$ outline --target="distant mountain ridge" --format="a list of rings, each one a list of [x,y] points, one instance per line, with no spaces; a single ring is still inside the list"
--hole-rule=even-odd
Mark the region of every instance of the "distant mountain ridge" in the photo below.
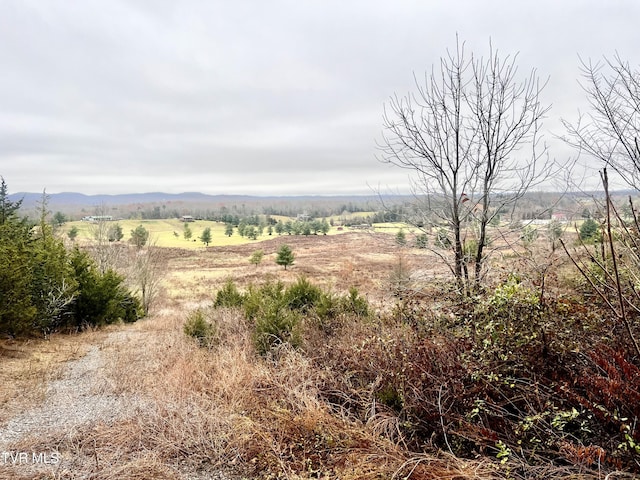
[[[338,201],[343,200],[347,201],[352,200],[364,201],[378,199],[377,195],[310,195],[288,196],[261,196],[224,194],[212,195],[195,192],[185,192],[176,194],[160,192],[121,194],[110,195],[106,194],[90,195],[73,192],[47,194],[49,208],[53,209],[59,206],[92,207],[103,205],[113,206],[142,204],[173,203],[219,204],[244,202],[251,203],[262,203],[273,201],[319,200],[324,199]],[[19,192],[8,195],[11,201],[23,200],[22,208],[29,208],[38,204],[42,197],[42,193]],[[393,196],[399,198],[402,196]]]
[[[104,194],[90,195],[74,192],[64,192],[60,193],[47,194],[49,208],[59,205],[84,207],[106,205],[124,205],[173,202],[214,204],[243,202],[252,203],[262,203],[272,201],[320,200],[347,201],[353,200],[362,201],[380,200],[380,198],[391,199],[413,198],[412,195],[393,194],[377,195],[360,195],[352,194],[322,195],[260,196],[256,195],[222,194],[211,195],[198,192],[169,193],[157,192],[121,194]],[[38,204],[42,197],[42,193],[19,192],[8,195],[11,201],[23,200],[23,207],[30,207]],[[591,192],[569,192],[568,194],[581,197],[592,196],[598,197],[602,195],[601,190]],[[617,195],[628,195],[637,194],[637,192],[630,190],[620,190],[611,193]]]
[[[271,213],[291,215],[307,212],[359,212],[392,209],[415,200],[413,195],[390,194],[378,195],[373,194],[367,195],[319,195],[273,196],[222,194],[211,195],[198,192],[169,193],[161,192],[89,195],[75,192],[47,194],[47,209],[51,212],[61,212],[77,219],[85,215],[108,209],[108,213],[115,216],[125,218],[138,215],[148,218],[160,218],[165,215],[209,215],[211,211],[219,211],[223,209],[242,214]],[[527,205],[526,200],[541,205],[545,208],[576,209],[575,202],[579,199],[594,198],[602,198],[603,192],[529,192],[522,200],[522,205]],[[22,210],[24,214],[37,217],[42,193],[19,192],[8,195],[11,201],[22,200]],[[611,194],[618,198],[639,194],[628,190],[620,190]],[[570,204],[556,205],[559,195]]]
[[[153,203],[175,201],[184,201],[211,202],[227,200],[239,200],[252,198],[251,196],[241,195],[209,195],[197,192],[187,192],[175,194],[160,192],[137,193],[127,194],[116,194],[112,195],[106,194],[90,195],[73,192],[64,192],[60,193],[47,194],[48,200],[50,205],[58,204],[88,206],[104,204],[115,205],[142,203]],[[12,201],[23,199],[23,204],[26,206],[37,203],[42,197],[41,193],[20,192],[8,195]]]
[[[270,201],[321,200],[347,201],[351,200],[368,201],[382,198],[393,199],[412,198],[412,195],[393,194],[375,195],[340,194],[332,195],[298,195],[284,196],[270,195],[266,196],[231,194],[218,194],[214,195],[197,192],[170,193],[158,192],[120,194],[104,194],[90,195],[74,192],[64,192],[60,193],[47,194],[49,207],[58,205],[75,206],[123,205],[170,202],[201,203],[234,203],[239,202],[262,203]],[[23,200],[23,207],[29,207],[35,205],[42,199],[42,193],[22,192],[8,194],[11,201]],[[583,196],[602,196],[602,191],[568,192],[564,194]],[[630,190],[620,190],[611,193],[617,195],[628,195],[637,194],[637,192]]]

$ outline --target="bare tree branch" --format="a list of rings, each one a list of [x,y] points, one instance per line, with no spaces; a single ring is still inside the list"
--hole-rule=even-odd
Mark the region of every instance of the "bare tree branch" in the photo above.
[[[640,137],[640,72],[633,68],[616,54],[611,60],[605,57],[602,62],[595,63],[581,60],[583,80],[581,84],[589,102],[590,110],[586,115],[581,115],[575,124],[562,120],[568,134],[563,138],[567,144],[600,160],[607,166],[611,167],[627,184],[635,188],[640,187],[640,148],[638,148],[638,137]]]

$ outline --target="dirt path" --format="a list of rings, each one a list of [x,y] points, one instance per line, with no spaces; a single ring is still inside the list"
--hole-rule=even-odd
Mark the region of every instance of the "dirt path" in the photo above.
[[[91,345],[84,357],[66,363],[60,378],[48,382],[44,400],[42,404],[17,415],[0,427],[0,478],[56,478],[102,478],[99,473],[86,477],[85,468],[77,468],[80,463],[88,460],[66,452],[58,446],[73,438],[79,430],[134,417],[150,405],[141,396],[119,393],[114,381],[107,373],[106,358],[111,358],[129,345],[133,348],[139,346],[147,332],[124,327],[120,330],[109,333],[99,344]],[[188,480],[223,479],[221,473],[205,474],[185,471],[170,477]],[[42,446],[49,438],[56,438],[56,442]]]
[[[78,360],[69,363],[61,379],[50,382],[48,386],[45,401],[43,405],[15,417],[0,429],[0,450],[6,450],[9,445],[26,437],[43,434],[50,430],[58,431],[62,429],[69,430],[93,421],[111,421],[125,415],[132,405],[127,405],[124,397],[112,395],[109,386],[99,374],[104,364],[101,347],[93,345],[85,356]]]
[[[100,345],[92,345],[82,358],[67,363],[60,378],[49,382],[47,386],[44,402],[39,406],[15,416],[0,428],[0,467],[8,467],[17,476],[39,473],[67,472],[73,461],[60,453],[54,444],[48,448],[36,450],[28,447],[31,443],[54,434],[59,438],[61,433],[71,436],[78,428],[98,423],[109,423],[135,414],[140,405],[140,398],[114,394],[114,386],[102,373],[105,366],[103,350],[107,349],[117,341],[127,341],[131,336],[140,333],[132,331],[118,331],[110,333]]]

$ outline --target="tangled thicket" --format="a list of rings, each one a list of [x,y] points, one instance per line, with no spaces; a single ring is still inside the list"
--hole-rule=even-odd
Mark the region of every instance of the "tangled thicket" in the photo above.
[[[585,296],[556,294],[541,299],[534,285],[511,275],[485,294],[462,301],[454,296],[434,310],[422,299],[403,300],[391,314],[372,315],[364,299],[353,291],[344,297],[323,290],[303,278],[288,287],[279,282],[269,282],[240,292],[231,281],[216,294],[216,308],[241,308],[248,323],[256,352],[277,363],[279,349],[284,343],[296,347],[315,365],[319,397],[335,412],[372,427],[377,433],[415,453],[446,451],[463,458],[489,457],[511,475],[530,479],[541,465],[587,474],[600,470],[640,472],[640,432],[637,425],[640,414],[640,369],[627,344],[610,334],[612,318],[592,303],[587,309]],[[217,332],[215,307],[208,313],[209,331]]]

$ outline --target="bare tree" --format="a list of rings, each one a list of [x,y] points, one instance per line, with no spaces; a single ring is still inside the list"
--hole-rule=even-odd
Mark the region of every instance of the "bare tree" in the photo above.
[[[440,59],[439,68],[433,67],[421,83],[416,76],[416,91],[403,97],[393,96],[385,107],[383,140],[380,145],[382,161],[414,171],[413,184],[416,204],[414,224],[422,227],[445,226],[451,237],[446,243],[452,255],[440,254],[449,266],[460,288],[468,292],[482,281],[489,246],[488,228],[493,220],[512,213],[516,203],[527,191],[553,174],[551,162],[547,159],[545,146],[540,144],[541,122],[549,108],[540,103],[540,95],[544,86],[533,69],[523,80],[518,80],[515,56],[501,59],[491,46],[487,58],[466,55],[464,44],[457,43],[455,51]]]
[[[128,254],[132,256],[128,277],[131,287],[139,295],[145,315],[148,314],[153,303],[160,291],[162,278],[166,272],[166,259],[163,249],[157,246],[157,240],[153,240],[145,247],[130,249]]]
[[[621,217],[611,199],[607,170],[605,167],[600,173],[605,195],[605,215],[603,225],[603,242],[597,247],[590,248],[581,241],[582,255],[575,251],[571,252],[565,243],[560,239],[560,243],[568,256],[583,277],[614,315],[619,324],[623,325],[636,355],[640,356],[640,347],[634,331],[636,328],[630,314],[637,317],[640,312],[640,293],[638,286],[640,279],[640,222],[631,197],[629,197],[629,205],[633,219],[630,223]]]
[[[566,142],[579,150],[598,159],[618,173],[627,184],[637,189],[640,187],[640,71],[631,67],[628,63],[616,55],[611,59],[606,58],[601,62],[595,63],[582,61],[582,72],[583,80],[581,84],[589,102],[590,110],[579,118],[576,124],[563,120],[568,133],[564,138]]]
[[[640,72],[616,54],[612,59],[605,57],[602,62],[582,61],[582,86],[591,107],[587,113],[580,116],[576,125],[563,120],[567,133],[564,140],[579,151],[600,160],[605,168],[600,171],[605,197],[602,243],[599,251],[590,249],[583,245],[583,255],[589,260],[585,263],[577,252],[569,252],[566,244],[562,245],[569,257],[586,280],[613,313],[618,323],[624,326],[635,354],[640,355],[636,323],[632,321],[640,312],[640,292],[637,287],[640,276],[640,221],[631,196],[628,202],[629,219],[619,213],[611,198],[607,168],[611,167],[628,185],[637,190],[640,186]]]
[[[122,262],[122,256],[123,250],[120,245],[110,240],[110,229],[113,223],[109,220],[108,209],[104,204],[96,207],[94,216],[89,227],[89,231],[92,236],[94,241],[91,251],[101,273],[105,273],[107,270],[112,269],[116,270]]]

